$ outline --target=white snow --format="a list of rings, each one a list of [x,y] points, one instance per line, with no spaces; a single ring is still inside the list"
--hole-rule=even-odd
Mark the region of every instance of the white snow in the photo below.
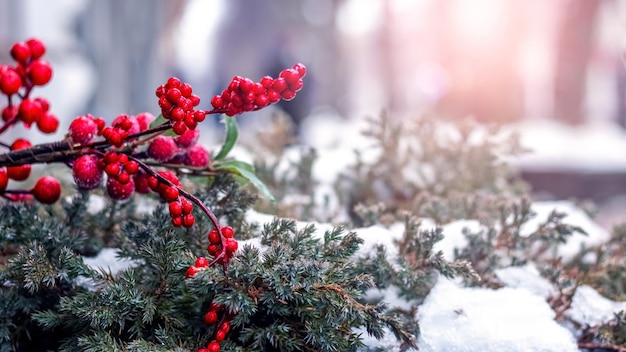
[[[418,311],[421,333],[419,340],[420,351],[474,352],[505,351],[509,352],[522,351],[578,351],[576,341],[570,332],[553,320],[555,314],[545,300],[523,289],[505,288],[496,290],[477,288],[464,288],[446,279],[440,279]]]
[[[577,288],[572,300],[571,308],[565,312],[565,316],[580,324],[586,324],[590,326],[601,324],[613,318],[613,314],[621,311],[626,310],[626,302],[616,302],[608,299],[600,295],[596,290],[586,285],[582,285]]]

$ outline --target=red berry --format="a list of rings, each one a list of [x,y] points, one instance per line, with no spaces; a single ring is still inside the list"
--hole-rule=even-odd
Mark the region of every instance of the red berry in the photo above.
[[[17,116],[18,112],[18,106],[16,105],[7,106],[3,108],[2,113],[2,120],[6,122],[7,121]]]
[[[131,181],[131,177],[130,176],[127,172],[123,171],[115,178],[122,184],[126,184],[130,182]]]
[[[43,60],[33,60],[28,66],[27,70],[27,74],[33,85],[44,85],[48,83],[52,77],[52,69],[50,65],[47,61]]]
[[[215,95],[211,100],[211,105],[212,105],[214,109],[221,109],[224,105],[224,103],[221,95]]]
[[[264,76],[260,81],[260,84],[266,89],[271,89],[274,80],[272,77],[268,76]]]
[[[177,146],[183,148],[187,148],[196,144],[198,140],[200,135],[200,131],[193,129],[195,130],[189,130],[184,133],[181,135],[175,138],[175,142]]]
[[[72,167],[74,181],[79,189],[85,190],[89,190],[97,188],[101,182],[103,174],[102,170],[98,166],[99,158],[94,155],[83,155],[76,159]]]
[[[131,160],[124,163],[124,169],[127,173],[131,174],[135,174],[138,172],[139,168],[139,167],[138,163],[132,160]]]
[[[216,312],[214,311],[208,311],[204,316],[204,322],[208,325],[212,325],[216,323],[218,319],[218,316]]]
[[[46,112],[49,110],[50,105],[47,99],[40,97],[35,98],[35,99],[41,106],[43,111]]]
[[[173,103],[176,103],[178,99],[182,96],[182,94],[180,90],[176,88],[171,88],[173,89],[169,89],[166,93],[166,96],[169,101]]]
[[[288,86],[290,86],[300,79],[300,75],[299,72],[294,69],[286,69],[282,71],[281,72],[279,77],[284,78]]]
[[[37,59],[44,55],[46,51],[46,48],[42,41],[34,38],[26,41],[26,43],[30,49],[32,60]]]
[[[189,214],[191,213],[193,209],[193,205],[190,201],[185,198],[181,198],[180,200],[182,205],[183,213],[184,214]]]
[[[9,96],[17,93],[22,84],[22,81],[19,74],[15,70],[9,69],[4,72],[0,74],[0,91],[4,94]]]
[[[10,147],[11,150],[19,150],[29,148],[33,145],[29,142],[29,141],[23,138],[19,138],[15,140]]]
[[[194,276],[200,270],[196,267],[192,266],[187,269],[185,276],[186,278],[190,278]]]
[[[182,217],[182,224],[183,226],[188,228],[192,226],[195,222],[195,218],[194,218],[193,214],[187,214]]]
[[[180,79],[179,79],[176,77],[170,77],[167,81],[165,87],[165,88],[169,89],[174,88],[179,88],[181,83]]]
[[[180,203],[181,202],[175,201],[171,202],[170,202],[168,207],[169,211],[171,217],[180,217],[182,214],[182,207]]]
[[[223,330],[218,330],[216,334],[215,339],[218,342],[220,342],[224,340],[226,336],[227,332]]]
[[[218,245],[214,244],[211,244],[207,246],[207,251],[210,255],[214,256],[216,255],[219,248]]]
[[[221,241],[221,239],[218,233],[215,229],[214,229],[210,231],[208,235],[208,239],[211,244],[219,244]]]
[[[227,238],[226,241],[226,245],[225,245],[227,252],[233,253],[237,251],[238,247],[238,242],[233,238]]]
[[[216,341],[212,341],[208,344],[207,348],[209,352],[219,352],[220,350],[220,344]]]
[[[121,114],[114,119],[111,125],[115,127],[116,126],[120,126],[124,130],[128,132],[128,134],[134,134],[140,132],[140,125],[138,119],[134,116],[130,116],[126,114]]]
[[[200,268],[203,267],[207,267],[209,263],[208,264],[208,260],[204,257],[198,257],[195,262],[195,266]]]
[[[35,185],[31,191],[35,199],[42,203],[47,204],[52,204],[56,202],[60,197],[61,191],[61,186],[59,181],[55,178],[51,176],[44,176],[37,181]]]
[[[37,122],[37,126],[42,133],[50,134],[56,132],[59,125],[59,121],[57,117],[49,112],[45,112],[40,118]]]
[[[32,99],[27,98],[22,100],[19,107],[19,116],[25,124],[31,124],[37,122],[41,116],[43,112],[43,110],[40,103]]]
[[[156,118],[155,116],[147,112],[145,112],[135,116],[139,124],[140,130],[140,131],[144,131],[148,129],[150,125]]]
[[[234,236],[234,231],[231,226],[226,226],[221,228],[222,234],[227,238],[233,238]]]
[[[197,352],[209,352],[209,350],[204,348],[200,348],[202,349],[198,349]]]
[[[74,119],[71,123],[69,127],[69,135],[73,142],[80,144],[84,144],[88,143],[93,140],[97,134],[98,130],[98,125],[90,115],[80,116]]]
[[[115,178],[109,177],[106,184],[107,194],[113,199],[120,200],[124,200],[129,198],[133,193],[135,186],[131,179],[131,181],[125,184],[123,184],[116,180]]]
[[[307,70],[305,66],[301,63],[296,63],[292,68],[298,72],[300,78],[304,77],[306,74]]]
[[[17,181],[21,181],[26,180],[29,176],[31,172],[31,166],[32,165],[28,164],[27,165],[15,166],[11,166],[7,167],[7,171],[8,175],[9,178]]]
[[[290,101],[291,100],[296,96],[296,92],[290,89],[285,89],[281,94],[282,98],[286,101]]]
[[[6,168],[2,167],[1,169],[0,167],[0,193],[4,192],[6,189],[8,184],[9,176],[8,178],[8,173]]]
[[[280,93],[288,87],[286,80],[283,78],[282,77],[274,79],[271,90],[273,90],[279,93]]]
[[[182,226],[183,222],[182,218],[180,217],[175,217],[171,219],[171,222],[174,227],[178,227]]]
[[[223,321],[220,325],[219,330],[222,330],[226,332],[227,334],[230,330],[230,322],[228,321]]]
[[[154,159],[160,162],[165,162],[173,157],[177,153],[178,149],[175,142],[173,137],[169,136],[158,136],[154,138],[148,147],[147,154]]]
[[[105,170],[104,170],[108,176],[115,178],[119,175],[120,171],[120,167],[118,162],[106,165]]]
[[[31,57],[31,50],[29,46],[25,43],[21,42],[18,42],[13,45],[10,52],[13,59],[18,62],[24,64],[28,63],[27,62]]]
[[[281,98],[281,94],[278,92],[274,90],[269,90],[267,94],[268,99],[270,103],[274,103],[278,102]]]
[[[175,134],[180,135],[184,134],[188,129],[186,125],[183,121],[178,121],[173,124],[172,129]]]
[[[148,184],[148,178],[146,173],[144,172],[139,172],[135,174],[134,173],[133,180],[135,184],[135,191],[141,194],[146,194],[150,192],[150,188]]]
[[[199,144],[197,144],[192,146],[186,151],[185,156],[185,165],[196,167],[206,167],[209,163],[210,159],[210,155],[207,149]]]
[[[167,187],[164,192],[162,192],[161,196],[165,201],[172,202],[179,198],[179,192],[177,188],[175,187]]]

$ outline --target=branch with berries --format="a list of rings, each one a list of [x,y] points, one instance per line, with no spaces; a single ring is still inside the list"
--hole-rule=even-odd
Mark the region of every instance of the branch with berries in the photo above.
[[[155,90],[161,114],[157,117],[147,112],[133,116],[125,114],[119,115],[108,126],[103,118],[90,115],[79,116],[72,120],[64,139],[56,142],[34,145],[26,138],[18,138],[10,144],[0,143],[9,150],[0,155],[0,196],[9,201],[38,201],[45,204],[56,203],[61,196],[61,183],[55,178],[47,175],[40,178],[31,189],[9,189],[10,181],[23,181],[29,178],[33,164],[63,163],[70,168],[77,188],[84,191],[93,190],[100,187],[106,174],[106,193],[112,200],[126,200],[135,193],[144,194],[154,193],[167,203],[173,226],[191,228],[194,224],[193,206],[197,206],[212,222],[213,228],[209,234],[208,253],[213,259],[198,258],[185,276],[190,277],[199,271],[216,264],[222,265],[225,274],[228,263],[238,248],[232,228],[220,225],[216,216],[200,199],[183,189],[178,175],[200,175],[213,176],[222,173],[233,173],[249,181],[267,195],[268,191],[256,177],[252,166],[227,157],[237,138],[237,127],[233,116],[262,109],[281,100],[291,100],[302,87],[306,69],[301,63],[283,71],[277,78],[266,76],[258,82],[238,76],[233,78],[227,88],[211,99],[212,110],[197,109],[201,98],[194,94],[191,85],[173,77]],[[13,44],[10,52],[15,64],[0,64],[0,91],[8,100],[1,113],[3,122],[0,126],[0,134],[21,123],[27,128],[35,126],[43,133],[55,133],[59,125],[59,119],[50,112],[50,103],[44,97],[33,97],[34,88],[45,85],[52,79],[53,71],[51,66],[44,58],[46,46],[37,38]],[[212,114],[225,114],[226,137],[221,149],[212,159],[208,150],[197,142],[201,136],[196,127]],[[224,314],[218,323],[222,327],[207,348],[212,351],[219,350],[219,343],[228,331]],[[220,310],[211,310],[211,317]],[[211,323],[218,322],[216,318],[210,318]]]

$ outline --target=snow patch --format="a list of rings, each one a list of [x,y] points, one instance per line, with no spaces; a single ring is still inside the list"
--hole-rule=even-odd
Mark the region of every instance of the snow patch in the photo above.
[[[421,352],[442,351],[452,352],[527,351],[578,351],[576,342],[572,334],[553,320],[555,313],[542,297],[535,295],[524,289],[506,288],[496,290],[477,288],[463,288],[448,280],[441,278],[418,311],[421,333],[418,342]]]

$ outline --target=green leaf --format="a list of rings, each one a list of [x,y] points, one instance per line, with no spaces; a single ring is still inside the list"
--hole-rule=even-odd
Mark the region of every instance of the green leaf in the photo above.
[[[149,129],[157,127],[165,123],[169,122],[168,120],[164,118],[162,114],[158,114],[160,115],[149,125]],[[164,135],[173,136],[178,136],[173,132],[172,128],[167,130],[163,132]]]
[[[225,124],[226,132],[226,138],[219,152],[213,159],[215,161],[225,158],[232,149],[238,137],[238,131],[236,121],[234,117],[230,117],[225,115],[224,114],[221,121]]]
[[[273,203],[275,199],[265,184],[257,177],[255,173],[254,166],[248,163],[241,161],[228,158],[230,159],[224,159],[214,164],[217,169],[226,170],[240,177],[249,182],[256,188],[260,191],[262,195],[268,199]]]

